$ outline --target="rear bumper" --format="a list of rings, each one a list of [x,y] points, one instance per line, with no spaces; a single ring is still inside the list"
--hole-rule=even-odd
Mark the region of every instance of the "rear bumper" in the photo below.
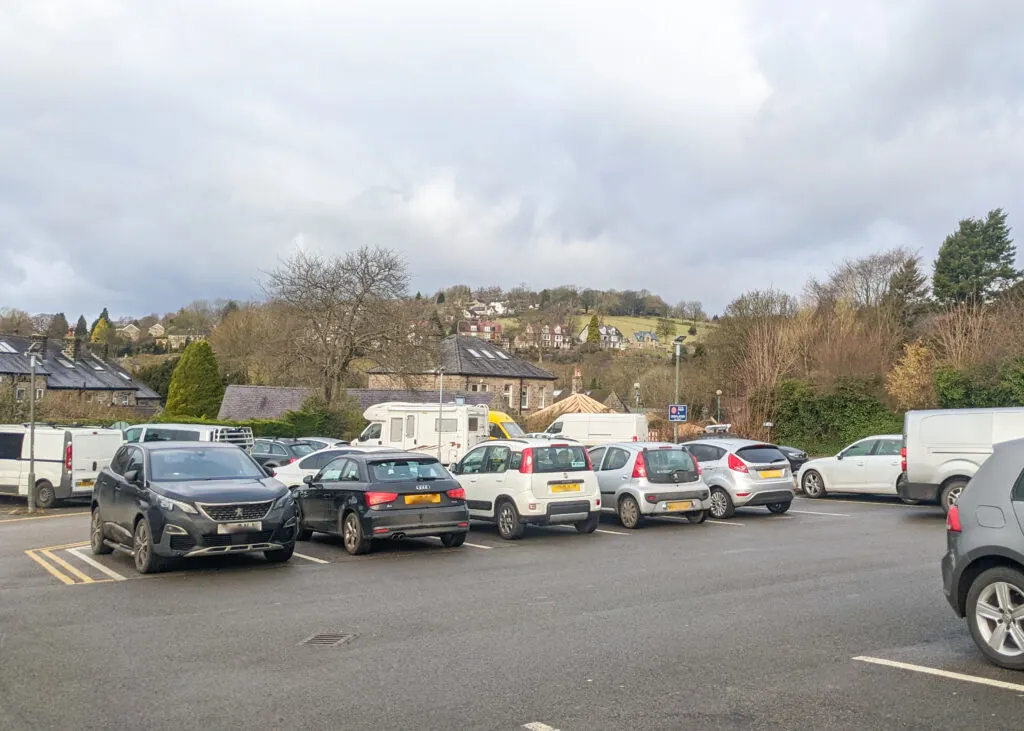
[[[792,487],[786,488],[776,488],[755,493],[745,498],[740,498],[736,499],[734,504],[737,506],[762,506],[779,503],[785,503],[792,502],[795,493]]]
[[[897,486],[897,493],[902,498],[931,502],[938,502],[938,498],[939,486],[930,484],[920,483],[912,483],[908,481],[902,481]]]
[[[657,515],[695,512],[710,509],[710,491],[706,488],[684,490],[660,491],[653,484],[649,490],[642,494],[639,502],[641,513],[645,515]],[[683,509],[678,507],[670,507],[681,502],[691,502],[691,507]],[[657,500],[652,503],[649,498],[653,497]]]
[[[546,504],[544,514],[532,514],[528,512],[520,512],[520,517],[523,522],[535,525],[568,524],[587,520],[591,514],[599,514],[601,510],[589,499],[561,501],[550,501]]]
[[[369,510],[361,518],[364,534],[376,539],[383,539],[399,537],[433,536],[450,533],[469,532],[469,511],[465,504],[434,508],[401,510],[385,512]]]
[[[952,551],[947,551],[941,561],[941,569],[943,581],[943,588],[944,594],[948,602],[958,616],[963,617],[965,613],[964,608],[960,606],[958,584],[958,577],[955,565],[955,559]]]

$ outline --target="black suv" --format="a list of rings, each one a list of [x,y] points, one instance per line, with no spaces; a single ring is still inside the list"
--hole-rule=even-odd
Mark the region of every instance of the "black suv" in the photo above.
[[[252,456],[259,464],[271,469],[289,464],[318,450],[320,446],[300,440],[290,439],[256,439],[251,452]]]
[[[232,553],[261,552],[272,563],[287,562],[293,554],[296,534],[296,507],[291,492],[235,445],[197,442],[155,442],[123,445],[97,477],[91,503],[91,551],[98,555],[117,550],[133,556],[136,569],[141,573],[159,572],[171,559]]]

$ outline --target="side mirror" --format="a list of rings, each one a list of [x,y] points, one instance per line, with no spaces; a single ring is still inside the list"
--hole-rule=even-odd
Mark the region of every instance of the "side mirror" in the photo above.
[[[842,452],[841,452],[836,455],[836,459],[840,461],[843,460],[844,456]]]
[[[309,486],[313,485],[315,479],[313,475],[307,475],[303,477],[303,483]]]
[[[124,476],[125,480],[130,484],[137,485],[142,485],[142,480],[140,471],[136,469],[127,472]]]
[[[452,474],[456,475],[461,474],[462,471],[460,462],[450,466],[449,470]]]

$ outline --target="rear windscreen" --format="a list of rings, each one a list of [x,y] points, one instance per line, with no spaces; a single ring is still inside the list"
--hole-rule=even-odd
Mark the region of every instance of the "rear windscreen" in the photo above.
[[[200,434],[196,431],[172,429],[155,428],[147,428],[144,440],[146,442],[169,441],[200,441]]]
[[[689,452],[681,449],[655,449],[645,451],[645,463],[647,473],[656,475],[669,474],[679,471],[696,472],[692,457]]]
[[[408,459],[402,458],[398,459],[375,462],[369,464],[370,477],[372,482],[394,482],[408,480],[425,480],[444,479],[450,476],[436,459]]]
[[[294,456],[301,457],[310,454],[317,449],[311,444],[303,443],[291,445],[291,451]]]
[[[747,463],[756,464],[788,463],[788,461],[784,454],[776,447],[769,445],[757,445],[737,449],[736,454]]]
[[[588,470],[587,454],[584,446],[554,446],[550,447],[533,447],[534,463],[534,471],[539,473],[569,471],[584,471]]]

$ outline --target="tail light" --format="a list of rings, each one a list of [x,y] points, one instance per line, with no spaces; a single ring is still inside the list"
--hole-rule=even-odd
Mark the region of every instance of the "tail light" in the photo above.
[[[366,495],[367,504],[371,507],[392,502],[397,499],[398,494],[393,492],[367,492]]]
[[[647,478],[645,461],[643,452],[638,452],[632,474],[632,478]]]
[[[728,468],[733,471],[741,473],[748,473],[749,471],[745,463],[734,454],[730,453],[727,460]]]
[[[66,470],[70,471],[72,470],[73,452],[73,448],[71,443],[67,443],[65,451],[65,460],[64,462]]]
[[[907,450],[905,446],[901,450],[901,471],[906,473],[907,469]]]
[[[459,488],[449,489],[446,494],[449,498],[455,500],[464,500],[466,496],[465,489],[460,487]]]
[[[287,464],[292,464],[296,462],[297,460],[296,458],[292,458],[288,460]]]
[[[696,471],[699,476],[702,476],[702,469],[696,457],[691,453],[690,456]]]
[[[632,438],[633,443],[634,442],[638,442],[638,438],[635,434]]]
[[[533,457],[533,449],[530,447],[523,449],[519,471],[524,474],[532,474],[534,470]]]
[[[586,457],[587,471],[593,471],[594,469],[590,456],[590,453],[584,449],[585,459]]]
[[[947,530],[953,532],[961,533],[961,525],[958,507],[955,505],[950,507],[947,515],[946,524]]]

